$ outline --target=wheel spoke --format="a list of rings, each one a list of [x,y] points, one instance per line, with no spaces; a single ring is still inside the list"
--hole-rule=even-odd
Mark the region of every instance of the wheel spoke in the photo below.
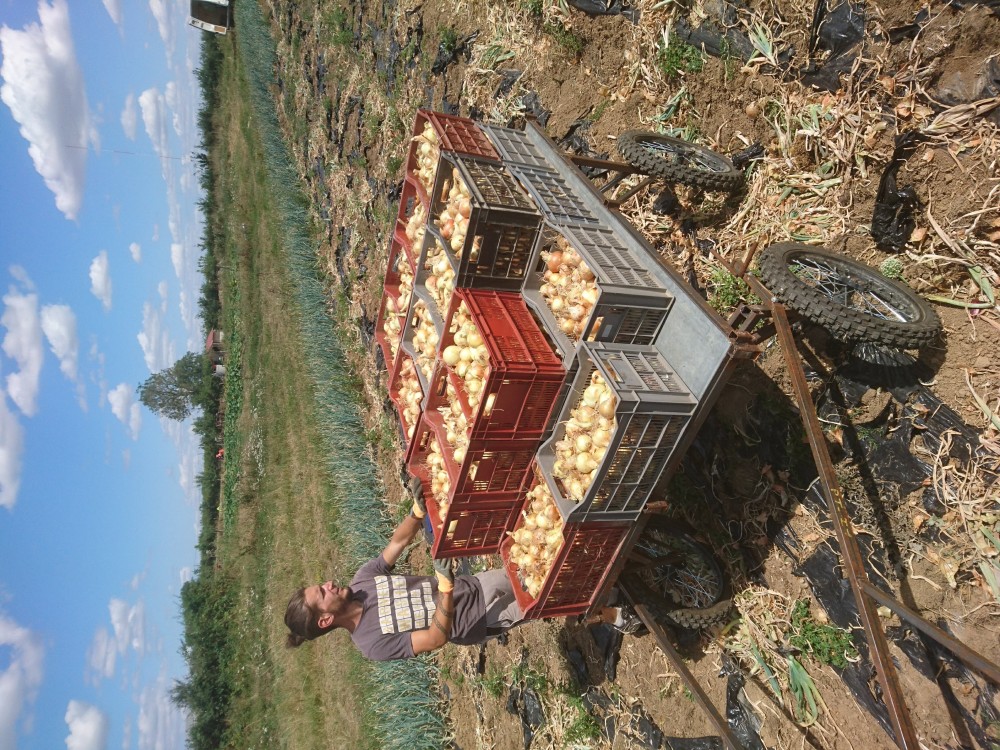
[[[840,304],[879,319],[907,322],[912,318],[907,310],[902,310],[865,285],[862,280],[853,278],[851,275],[843,273],[831,265],[814,259],[798,258],[790,267],[791,272],[802,281],[817,289],[830,299]]]

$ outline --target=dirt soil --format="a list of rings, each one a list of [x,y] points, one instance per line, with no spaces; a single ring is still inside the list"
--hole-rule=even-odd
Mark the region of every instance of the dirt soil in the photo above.
[[[318,251],[334,292],[346,294],[370,350],[358,365],[371,403],[370,426],[396,421],[386,398],[386,371],[373,338],[411,122],[420,105],[508,125],[530,114],[569,151],[616,159],[614,137],[625,130],[660,126],[729,155],[760,145],[743,193],[731,198],[685,188],[644,190],[620,209],[725,317],[750,294],[725,273],[720,258],[738,263],[750,249],[789,239],[832,247],[875,267],[895,258],[904,281],[921,293],[954,301],[934,305],[944,325],[940,340],[903,366],[883,351],[868,365],[804,320],[795,324],[813,394],[871,575],[910,607],[995,663],[1000,661],[1000,591],[992,591],[988,572],[998,570],[1000,509],[997,488],[1000,321],[991,290],[1000,285],[1000,141],[997,137],[1000,19],[995,3],[867,2],[862,27],[843,28],[845,4],[827,14],[812,45],[814,9],[798,0],[634,4],[632,14],[588,15],[562,2],[361,2],[348,6],[311,0],[269,0],[279,54],[275,90],[289,138],[326,239]],[[732,583],[733,616],[709,630],[673,632],[689,669],[723,715],[742,678],[746,747],[892,748],[853,605],[831,550],[837,547],[822,502],[810,489],[815,473],[779,346],[762,328],[759,355],[738,367],[669,490],[670,512],[690,523],[721,560]],[[626,636],[617,650],[608,630],[552,619],[527,624],[481,649],[447,647],[439,659],[455,748],[695,747],[666,740],[719,735],[653,636]],[[941,649],[929,649],[888,610],[880,610],[917,734],[926,748],[1000,748],[1000,703],[996,689]],[[815,721],[797,718],[788,684],[789,625],[794,601],[807,599],[814,622],[850,627],[861,654],[839,669],[798,652],[821,698]],[[919,140],[899,161],[896,187],[913,187],[912,222],[895,249],[877,245],[871,231],[876,196],[899,134],[919,131]],[[379,449],[391,504],[399,502],[400,442]],[[704,50],[683,56],[685,37]]]

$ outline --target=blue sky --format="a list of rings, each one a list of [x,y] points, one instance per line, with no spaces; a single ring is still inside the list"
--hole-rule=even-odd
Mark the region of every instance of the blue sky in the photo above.
[[[169,702],[170,686],[187,672],[178,652],[181,632],[179,590],[196,568],[200,453],[188,425],[163,421],[137,403],[135,386],[188,351],[204,348],[198,309],[201,220],[197,214],[198,182],[192,158],[200,140],[195,126],[200,96],[195,78],[202,33],[187,26],[186,0],[0,0],[0,445],[0,750],[25,749],[181,748],[186,717]]]

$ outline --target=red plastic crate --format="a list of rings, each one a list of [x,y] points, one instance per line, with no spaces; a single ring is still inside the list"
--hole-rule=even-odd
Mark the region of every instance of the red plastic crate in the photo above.
[[[388,394],[396,409],[399,420],[401,436],[405,448],[403,456],[408,456],[410,447],[412,443],[409,438],[409,431],[412,426],[416,432],[416,427],[419,422],[419,415],[415,424],[411,425],[404,416],[404,406],[400,392],[400,386],[402,382],[404,362],[409,360],[416,369],[416,363],[407,351],[401,347],[393,368],[390,371]],[[424,393],[421,401],[422,407],[426,402],[426,393]],[[423,390],[420,384],[419,376],[415,376],[419,387]]]
[[[469,425],[469,436],[472,441],[483,439],[542,439],[566,378],[566,371],[520,294],[493,291],[458,289],[453,295],[440,346],[441,351],[455,342],[452,323],[461,303],[465,303],[489,353],[488,369],[479,403],[475,409],[471,407],[463,381],[452,368],[442,362],[431,388],[430,403],[434,408],[447,403],[445,378],[451,379]]]
[[[499,156],[492,143],[476,122],[468,118],[436,112],[420,108],[416,114],[413,131],[414,137],[423,131],[425,123],[429,121],[434,128],[441,148],[448,151],[498,160]]]
[[[539,439],[515,440],[491,439],[470,440],[464,459],[460,464],[454,461],[445,441],[446,432],[440,413],[426,405],[414,438],[414,444],[408,458],[408,465],[419,465],[425,463],[429,450],[429,437],[435,436],[445,455],[446,469],[449,475],[451,505],[462,507],[497,501],[512,503],[519,500],[529,478],[529,471],[539,444]]]
[[[514,539],[507,535],[501,545],[500,552],[505,568],[512,582],[514,594],[526,619],[577,615],[586,612],[593,604],[622,548],[633,524],[620,522],[566,523],[563,528],[563,543],[554,560],[537,598],[533,598],[520,584],[517,567],[510,561],[509,552]],[[523,524],[519,506],[512,532]]]
[[[428,435],[436,433],[428,418],[430,414],[426,409],[408,452],[407,466],[409,473],[419,476],[426,490],[425,497],[435,540],[431,552],[434,558],[450,557],[497,553],[509,530],[513,528],[520,506],[521,491],[510,492],[476,493],[474,497],[455,492],[454,465],[448,468],[452,484],[450,506],[442,516],[438,503],[429,490],[431,484],[430,475],[425,461],[427,450],[425,441]],[[485,462],[493,460],[488,451],[483,451]]]

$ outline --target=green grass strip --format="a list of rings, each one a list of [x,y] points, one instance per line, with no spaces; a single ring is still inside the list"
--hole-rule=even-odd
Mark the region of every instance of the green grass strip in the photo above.
[[[330,314],[323,279],[317,263],[316,243],[309,235],[308,204],[282,134],[271,93],[274,83],[275,44],[258,3],[249,2],[236,5],[238,48],[247,72],[253,108],[264,149],[268,178],[275,199],[297,307],[299,328],[315,387],[319,422],[326,443],[327,465],[336,488],[335,504],[344,547],[350,561],[356,566],[377,554],[385,545],[390,524],[381,501],[382,486],[368,452],[359,413],[361,398],[355,377],[345,365],[344,346],[336,334],[337,322]],[[381,747],[390,750],[429,750],[444,747],[447,729],[434,688],[433,667],[425,658],[406,661],[363,664],[351,671],[365,679],[364,692],[370,696],[370,713],[365,719]]]

